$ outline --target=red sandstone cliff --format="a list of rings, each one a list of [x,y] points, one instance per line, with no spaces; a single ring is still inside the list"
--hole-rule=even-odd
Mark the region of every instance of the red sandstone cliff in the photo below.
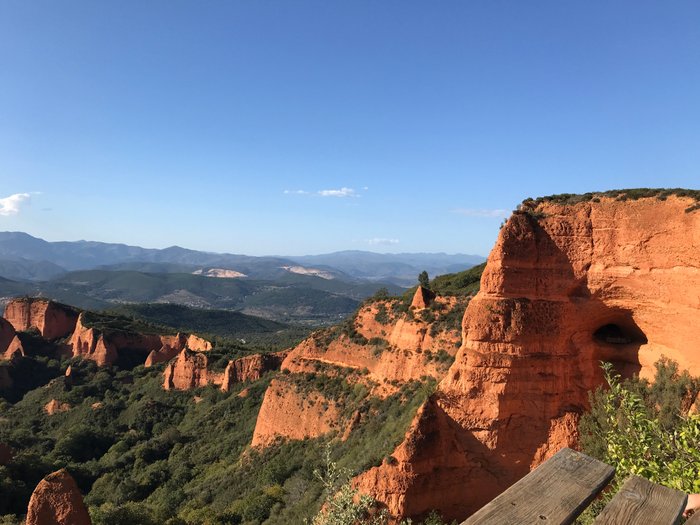
[[[100,366],[105,366],[114,363],[118,357],[117,350],[113,345],[106,341],[102,333],[95,329],[90,327],[86,327],[83,322],[83,314],[81,313],[78,319],[73,333],[69,343],[72,349],[72,353],[73,357],[80,357],[94,361]]]
[[[332,431],[341,429],[341,408],[334,400],[326,398],[320,391],[303,391],[288,378],[283,376],[273,380],[265,393],[264,399],[258,416],[252,440],[252,446],[266,446],[280,439],[302,439],[319,437]]]
[[[195,335],[178,333],[174,336],[160,335],[159,340],[160,348],[151,350],[145,362],[146,368],[155,364],[169,361],[186,348],[192,351],[201,352],[211,351],[213,345],[208,341]]]
[[[211,381],[214,379],[213,374],[209,373],[207,369],[207,358],[205,354],[183,350],[178,356],[176,360],[170,363],[166,368],[164,372],[164,379],[163,388],[166,390],[176,389],[181,390],[187,390],[206,386]]]
[[[112,331],[106,332],[87,326],[84,321],[84,314],[81,313],[77,320],[76,326],[69,343],[72,350],[73,357],[80,357],[93,360],[100,366],[107,366],[115,363],[121,351],[142,354],[146,366],[168,361],[177,355],[186,348],[194,351],[205,352],[211,350],[212,346],[210,342],[194,335],[183,334],[171,335],[143,334],[134,332]]]
[[[183,349],[178,355],[177,359],[169,363],[164,371],[163,389],[168,390],[174,389],[181,390],[188,390],[213,384],[220,387],[223,391],[228,391],[237,383],[259,380],[267,372],[279,369],[282,362],[286,356],[286,352],[282,352],[266,354],[256,354],[229,361],[223,372],[216,372],[208,369],[208,360],[205,354]]]
[[[24,355],[24,350],[21,342],[17,336],[12,324],[0,317],[0,359],[4,359],[8,360],[17,355],[21,356]]]
[[[356,479],[357,487],[384,502],[395,516],[417,516],[437,507],[447,518],[463,519],[561,447],[575,445],[577,416],[587,407],[587,392],[602,382],[598,361],[611,360],[622,374],[650,374],[653,363],[665,354],[696,375],[700,372],[700,340],[695,333],[700,322],[700,212],[686,212],[692,201],[671,196],[664,200],[655,198],[621,201],[606,197],[570,205],[549,202],[525,204],[522,212],[514,214],[502,229],[482,277],[480,293],[470,302],[463,320],[463,343],[455,361],[436,392],[417,415],[404,441],[392,455],[399,461],[372,469]]]
[[[278,439],[300,439],[305,436],[316,437],[332,430],[344,429],[343,437],[347,438],[358,423],[340,418],[337,410],[316,411],[307,407],[302,401],[323,397],[323,392],[307,388],[302,394],[282,386],[294,382],[294,378],[303,374],[323,375],[341,378],[350,385],[361,383],[370,388],[372,395],[382,397],[395,393],[404,383],[428,377],[441,379],[447,371],[452,357],[456,352],[461,336],[459,328],[440,323],[455,307],[461,312],[468,299],[451,297],[437,297],[420,287],[416,292],[409,312],[401,311],[398,300],[380,300],[365,304],[342,332],[336,328],[317,332],[290,351],[282,364],[282,370],[290,373],[284,381],[271,385],[263,400],[255,430],[253,444],[264,446]],[[332,408],[332,402],[321,403]],[[424,311],[426,306],[431,306],[430,311]],[[286,399],[287,394],[293,401]]]
[[[32,494],[29,504],[26,521],[26,525],[90,525],[91,521],[76,483],[66,470],[62,469],[47,476],[39,483]]]
[[[256,354],[233,360],[229,362],[225,370],[221,386],[223,391],[228,391],[237,383],[255,381],[259,379],[266,373],[270,371],[279,370],[283,361],[286,358],[287,352],[276,352],[278,353],[260,354]]]
[[[47,339],[54,339],[67,336],[73,331],[78,317],[77,311],[71,307],[45,299],[37,298],[17,298],[10,301],[6,306],[4,316],[14,327],[18,331],[25,331],[34,328],[40,332],[41,336]]]

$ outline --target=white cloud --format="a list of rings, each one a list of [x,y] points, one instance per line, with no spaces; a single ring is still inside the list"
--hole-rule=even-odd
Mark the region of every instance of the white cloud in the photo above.
[[[470,217],[502,218],[507,218],[510,214],[509,210],[501,209],[482,209],[460,208],[451,211],[454,213]]]
[[[339,189],[321,190],[317,192],[319,196],[326,197],[356,197],[358,196],[355,190],[351,188],[343,187]]]
[[[17,193],[0,199],[0,215],[5,216],[15,215],[19,213],[21,206],[31,198],[31,193]]]
[[[293,195],[311,195],[325,197],[337,197],[341,198],[348,197],[361,197],[354,188],[343,187],[339,189],[332,189],[320,190],[313,192],[305,190],[284,190],[284,194]]]
[[[369,245],[395,245],[400,243],[399,239],[385,238],[372,238],[367,241]]]

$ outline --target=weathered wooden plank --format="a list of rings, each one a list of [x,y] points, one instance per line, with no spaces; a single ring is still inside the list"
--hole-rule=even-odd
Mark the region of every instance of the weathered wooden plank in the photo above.
[[[679,491],[658,485],[638,476],[632,476],[626,480],[622,487],[600,514],[593,524],[598,525],[646,525],[650,524],[667,525],[680,523],[680,519],[686,503],[687,495]]]
[[[571,523],[606,485],[614,475],[614,468],[584,454],[564,448],[547,461],[528,474],[465,521],[461,525],[480,525],[535,524],[558,525]]]

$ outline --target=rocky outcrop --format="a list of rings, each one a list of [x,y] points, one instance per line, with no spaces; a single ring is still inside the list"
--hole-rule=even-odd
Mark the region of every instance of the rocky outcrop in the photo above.
[[[57,413],[66,412],[72,408],[70,404],[63,402],[61,402],[55,399],[51,399],[50,401],[46,403],[44,407],[44,411],[49,415],[53,415]]]
[[[257,420],[252,441],[252,447],[263,447],[271,444],[280,439],[295,439],[299,440],[318,437],[333,431],[341,430],[341,409],[335,401],[327,398],[317,391],[302,391],[291,381],[287,378],[282,377],[278,379],[273,379],[265,393],[264,399]]]
[[[210,351],[213,347],[211,342],[204,339],[193,334],[186,335],[185,347],[193,351],[202,352]]]
[[[108,366],[116,363],[121,351],[140,356],[146,366],[169,361],[186,348],[196,351],[203,352],[211,350],[212,346],[210,342],[193,335],[184,334],[170,335],[142,334],[134,332],[120,331],[104,331],[88,326],[85,321],[85,314],[81,313],[77,321],[70,343],[73,357],[80,357],[94,361],[100,366]]]
[[[26,525],[91,525],[90,517],[79,490],[74,480],[66,470],[62,469],[46,476],[37,486],[32,494],[27,511]]]
[[[41,298],[14,298],[6,305],[4,316],[14,327],[18,331],[26,331],[32,329],[38,330],[42,337],[50,340],[68,336],[74,329],[78,316],[77,311],[72,307]]]
[[[450,370],[416,418],[406,438],[393,454],[397,461],[372,469],[355,480],[361,491],[375,495],[396,516],[418,516],[435,507],[448,519],[463,519],[562,447],[575,445],[578,415],[587,407],[587,392],[602,382],[599,360],[612,361],[619,373],[650,375],[655,361],[665,354],[696,375],[700,372],[700,349],[695,328],[700,324],[700,212],[685,212],[694,202],[677,197],[624,200],[601,196],[571,205],[552,202],[528,202],[507,221],[489,258],[478,295],[470,303],[463,318],[463,343]]]
[[[84,315],[82,312],[78,319],[73,333],[69,343],[72,349],[72,353],[73,357],[80,357],[95,361],[100,366],[105,366],[113,364],[118,357],[117,350],[115,346],[106,340],[102,333],[94,328],[85,326],[84,321]]]
[[[207,358],[205,354],[183,350],[178,356],[176,360],[170,363],[166,368],[164,372],[164,377],[163,388],[166,390],[178,389],[176,390],[188,390],[206,386],[213,378],[207,369]]]
[[[261,378],[265,373],[279,369],[284,359],[286,358],[287,352],[276,352],[278,353],[256,354],[233,360],[229,362],[224,372],[221,387],[222,391],[228,391],[237,383],[255,381]]]
[[[462,312],[467,300],[451,297],[436,297],[434,301],[436,308],[425,317],[404,313],[393,313],[395,301],[381,301],[369,303],[361,308],[353,321],[352,328],[357,335],[339,334],[328,336],[328,332],[318,332],[290,351],[281,368],[291,372],[316,372],[321,365],[326,369],[334,366],[361,372],[366,381],[381,385],[376,393],[386,395],[396,390],[389,385],[429,377],[440,379],[446,373],[452,357],[457,351],[461,337],[460,328],[441,324],[441,319],[455,308]]]
[[[0,359],[9,360],[16,356],[24,356],[24,350],[21,342],[14,329],[12,324],[11,324],[3,318],[0,318]]]
[[[428,307],[435,297],[435,293],[428,289],[420,285],[417,288],[412,300],[410,307],[414,309],[423,309]]]
[[[372,396],[381,398],[396,393],[406,382],[431,378],[440,379],[444,376],[459,345],[461,334],[458,321],[455,325],[443,321],[456,310],[460,318],[468,298],[431,296],[431,309],[417,315],[399,300],[379,300],[365,304],[345,328],[318,331],[291,350],[280,366],[288,374],[286,382],[305,382],[309,376],[326,376],[343,379],[351,390],[359,382],[370,389]],[[338,419],[338,411],[331,410],[314,412],[300,401],[324,396],[323,390],[316,390],[307,383],[304,392],[295,394],[293,389],[284,389],[278,381],[265,395],[258,417],[254,445],[264,446],[278,439],[301,439],[305,436],[316,436],[338,429],[341,439],[346,440],[362,421],[358,413],[346,419]],[[294,401],[285,398],[280,392],[289,394]]]
[[[279,369],[282,362],[286,356],[286,352],[263,354],[256,354],[229,361],[223,372],[212,371],[208,367],[208,360],[205,354],[185,349],[178,354],[177,359],[168,364],[164,371],[164,377],[163,388],[167,390],[175,389],[180,390],[188,390],[202,387],[212,384],[218,386],[224,391],[230,391],[235,384],[258,380],[267,372]]]
[[[160,335],[160,348],[151,350],[146,359],[145,366],[149,367],[159,363],[168,362],[186,348],[192,351],[199,352],[206,352],[211,350],[212,346],[211,342],[192,334],[183,334],[179,333],[174,336]]]

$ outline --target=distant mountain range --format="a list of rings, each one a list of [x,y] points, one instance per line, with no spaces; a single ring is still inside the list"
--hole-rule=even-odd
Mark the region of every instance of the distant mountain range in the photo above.
[[[363,251],[344,251],[321,255],[261,257],[191,250],[175,246],[163,249],[149,249],[121,244],[87,241],[63,242],[49,242],[22,232],[0,232],[0,276],[13,280],[40,281],[52,279],[71,271],[95,269],[114,271],[133,271],[151,273],[198,273],[202,275],[227,275],[222,270],[231,270],[252,279],[276,280],[292,274],[317,276],[326,279],[338,279],[348,281],[383,281],[401,286],[410,286],[415,283],[418,274],[425,269],[432,276],[464,270],[486,260],[483,256],[462,254],[426,253],[383,254]]]
[[[415,284],[419,273],[425,270],[432,276],[459,272],[484,262],[485,258],[478,255],[434,253],[403,253],[395,254],[351,250],[319,255],[295,256],[286,257],[302,265],[320,268],[328,267],[349,275],[355,278],[375,281],[380,280],[394,283],[403,286],[411,286]]]
[[[175,247],[160,250],[97,242],[48,242],[20,232],[0,232],[0,303],[11,297],[20,295],[43,296],[88,309],[112,309],[117,305],[150,303],[183,305],[188,307],[237,311],[277,321],[310,324],[325,324],[339,321],[354,311],[362,300],[384,287],[392,294],[401,294],[406,287],[414,285],[420,272],[425,269],[433,276],[467,269],[485,260],[479,256],[435,254],[380,254],[356,251],[301,257],[260,257],[202,252]]]

